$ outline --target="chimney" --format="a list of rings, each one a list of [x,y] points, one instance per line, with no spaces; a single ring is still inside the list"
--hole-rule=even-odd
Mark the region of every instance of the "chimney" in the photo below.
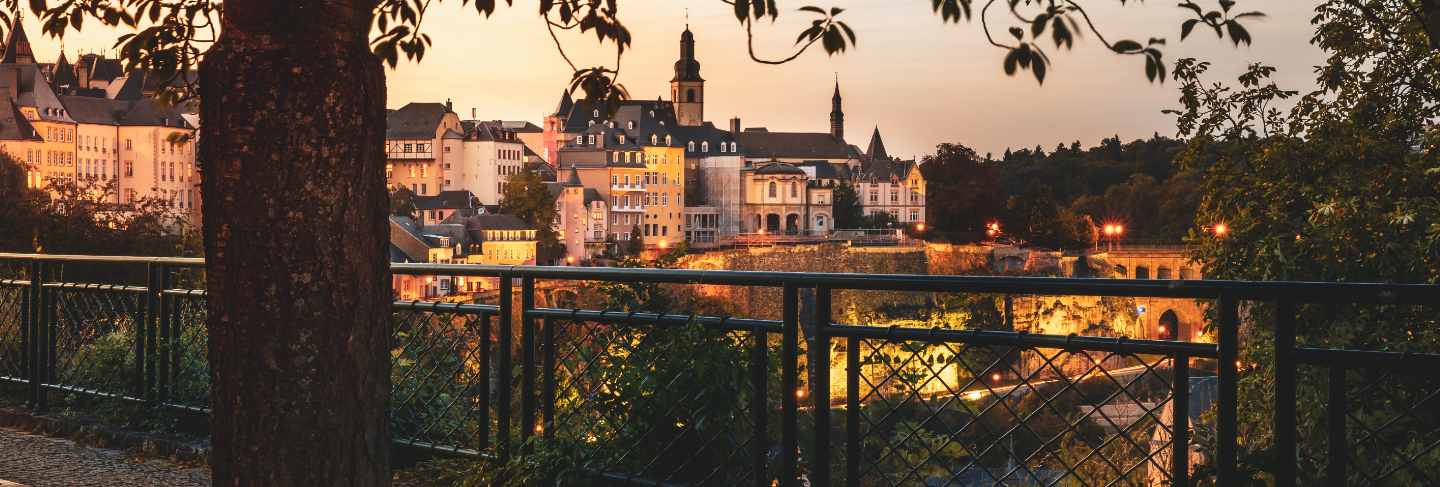
[[[730,121],[730,129],[731,133],[738,136],[741,130],[741,119],[738,117],[733,117]]]
[[[453,103],[451,99],[447,98],[445,105],[447,113],[448,112],[453,112]]]
[[[473,107],[472,108],[472,119],[478,119],[477,112],[477,108]]]

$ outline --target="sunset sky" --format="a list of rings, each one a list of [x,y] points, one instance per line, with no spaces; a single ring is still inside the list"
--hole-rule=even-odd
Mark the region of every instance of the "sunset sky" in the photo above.
[[[1053,65],[1043,87],[1027,73],[1010,79],[1000,68],[1005,52],[987,45],[977,19],[944,25],[925,0],[784,0],[779,21],[757,25],[757,50],[765,57],[788,56],[794,39],[813,17],[794,10],[806,4],[847,7],[841,17],[858,33],[858,49],[829,58],[818,47],[786,66],[765,66],[747,59],[743,32],[727,5],[716,0],[621,0],[621,16],[635,38],[624,59],[621,81],[637,99],[666,95],[687,8],[707,89],[706,118],[723,127],[731,116],[741,116],[745,126],[790,131],[827,131],[831,84],[838,73],[845,102],[847,141],[863,147],[878,124],[892,156],[922,156],[940,142],[960,142],[985,153],[1040,144],[1048,151],[1060,142],[1090,145],[1116,133],[1126,140],[1174,132],[1173,118],[1159,110],[1177,105],[1176,83],[1154,84],[1145,81],[1142,58],[1112,56],[1089,34],[1081,38],[1073,51],[1057,51],[1046,41]],[[453,101],[462,118],[470,118],[472,107],[481,119],[523,119],[537,123],[552,109],[571,74],[552,43],[531,1],[522,0],[486,19],[452,0],[431,9],[424,27],[436,43],[421,64],[406,63],[389,73],[389,108],[413,101]],[[1241,1],[1238,10],[1262,10],[1270,17],[1249,23],[1255,46],[1236,48],[1199,29],[1183,44],[1178,39],[1183,12],[1171,2],[1120,3],[1106,0],[1089,2],[1092,17],[1108,39],[1167,37],[1166,61],[1197,55],[1215,62],[1215,79],[1232,80],[1245,65],[1258,60],[1278,67],[1281,87],[1304,90],[1313,86],[1311,68],[1321,62],[1324,54],[1309,44],[1311,3]],[[597,45],[593,36],[568,35],[561,38],[578,66],[613,65],[613,47]],[[118,33],[87,25],[87,31],[66,36],[67,52],[108,50]],[[59,42],[41,35],[37,20],[25,17],[38,59],[48,62],[58,56]],[[1001,37],[1011,17],[992,11],[990,19]]]

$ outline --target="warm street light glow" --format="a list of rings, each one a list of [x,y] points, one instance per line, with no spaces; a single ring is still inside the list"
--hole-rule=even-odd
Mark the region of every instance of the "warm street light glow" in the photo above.
[[[805,396],[805,390],[802,388],[797,388],[795,392],[796,397],[799,398],[803,399]]]
[[[1215,223],[1212,230],[1215,236],[1220,237],[1224,237],[1228,232],[1228,226],[1225,222]]]
[[[1166,326],[1162,324],[1163,325],[1159,325],[1158,329],[1159,333],[1163,335],[1167,332],[1167,328]]]
[[[1115,231],[1116,235],[1122,235],[1124,232],[1124,226],[1122,225],[1119,224],[1115,225]]]
[[[572,256],[568,256],[567,255],[566,260],[567,265],[573,265],[574,263],[574,257]]]
[[[921,232],[925,231],[926,225],[923,223],[918,223],[916,226],[916,230]]]
[[[999,222],[991,222],[986,225],[986,234],[991,237],[996,237],[1001,231]]]
[[[996,373],[992,373],[991,377],[992,381],[998,382],[1001,378],[1001,374],[997,372]]]
[[[659,248],[663,249],[668,248],[668,241],[664,240],[659,241]]]

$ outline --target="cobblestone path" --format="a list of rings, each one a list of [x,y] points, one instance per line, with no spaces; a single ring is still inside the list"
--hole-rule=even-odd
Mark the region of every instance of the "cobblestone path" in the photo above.
[[[111,486],[115,487],[150,486],[200,487],[210,485],[209,472],[202,468],[181,466],[161,460],[138,459],[118,450],[90,448],[68,440],[33,434],[8,428],[0,428],[0,486],[5,486],[7,481],[30,487],[72,487]]]

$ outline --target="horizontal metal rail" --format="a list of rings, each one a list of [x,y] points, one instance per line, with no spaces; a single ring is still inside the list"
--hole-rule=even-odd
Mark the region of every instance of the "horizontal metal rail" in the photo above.
[[[693,323],[725,330],[756,330],[768,333],[779,333],[783,331],[783,322],[779,321],[677,314],[663,314],[619,311],[607,311],[574,309],[536,308],[526,312],[527,317],[620,324],[641,323],[666,326],[682,326]]]
[[[985,330],[962,330],[931,328],[880,327],[847,325],[830,325],[826,331],[831,336],[900,341],[963,343],[979,345],[1061,349],[1066,350],[1165,355],[1181,353],[1192,357],[1207,358],[1218,358],[1216,345],[1205,343],[1165,341],[1071,335],[1051,335]]]
[[[1071,278],[870,274],[707,270],[548,266],[509,266],[458,264],[391,263],[391,273],[403,275],[444,275],[625,282],[648,282],[782,287],[787,286],[809,287],[824,286],[835,289],[1032,294],[1080,294],[1098,296],[1160,297],[1217,299],[1222,293],[1243,300],[1271,300],[1283,298],[1298,302],[1318,302],[1339,301],[1361,303],[1440,305],[1440,284],[1349,283],[1329,282],[1262,282],[1215,280],[1150,280],[1095,278]],[[196,258],[101,256],[0,253],[0,260],[75,263],[156,264],[179,268],[204,267],[204,260]]]

